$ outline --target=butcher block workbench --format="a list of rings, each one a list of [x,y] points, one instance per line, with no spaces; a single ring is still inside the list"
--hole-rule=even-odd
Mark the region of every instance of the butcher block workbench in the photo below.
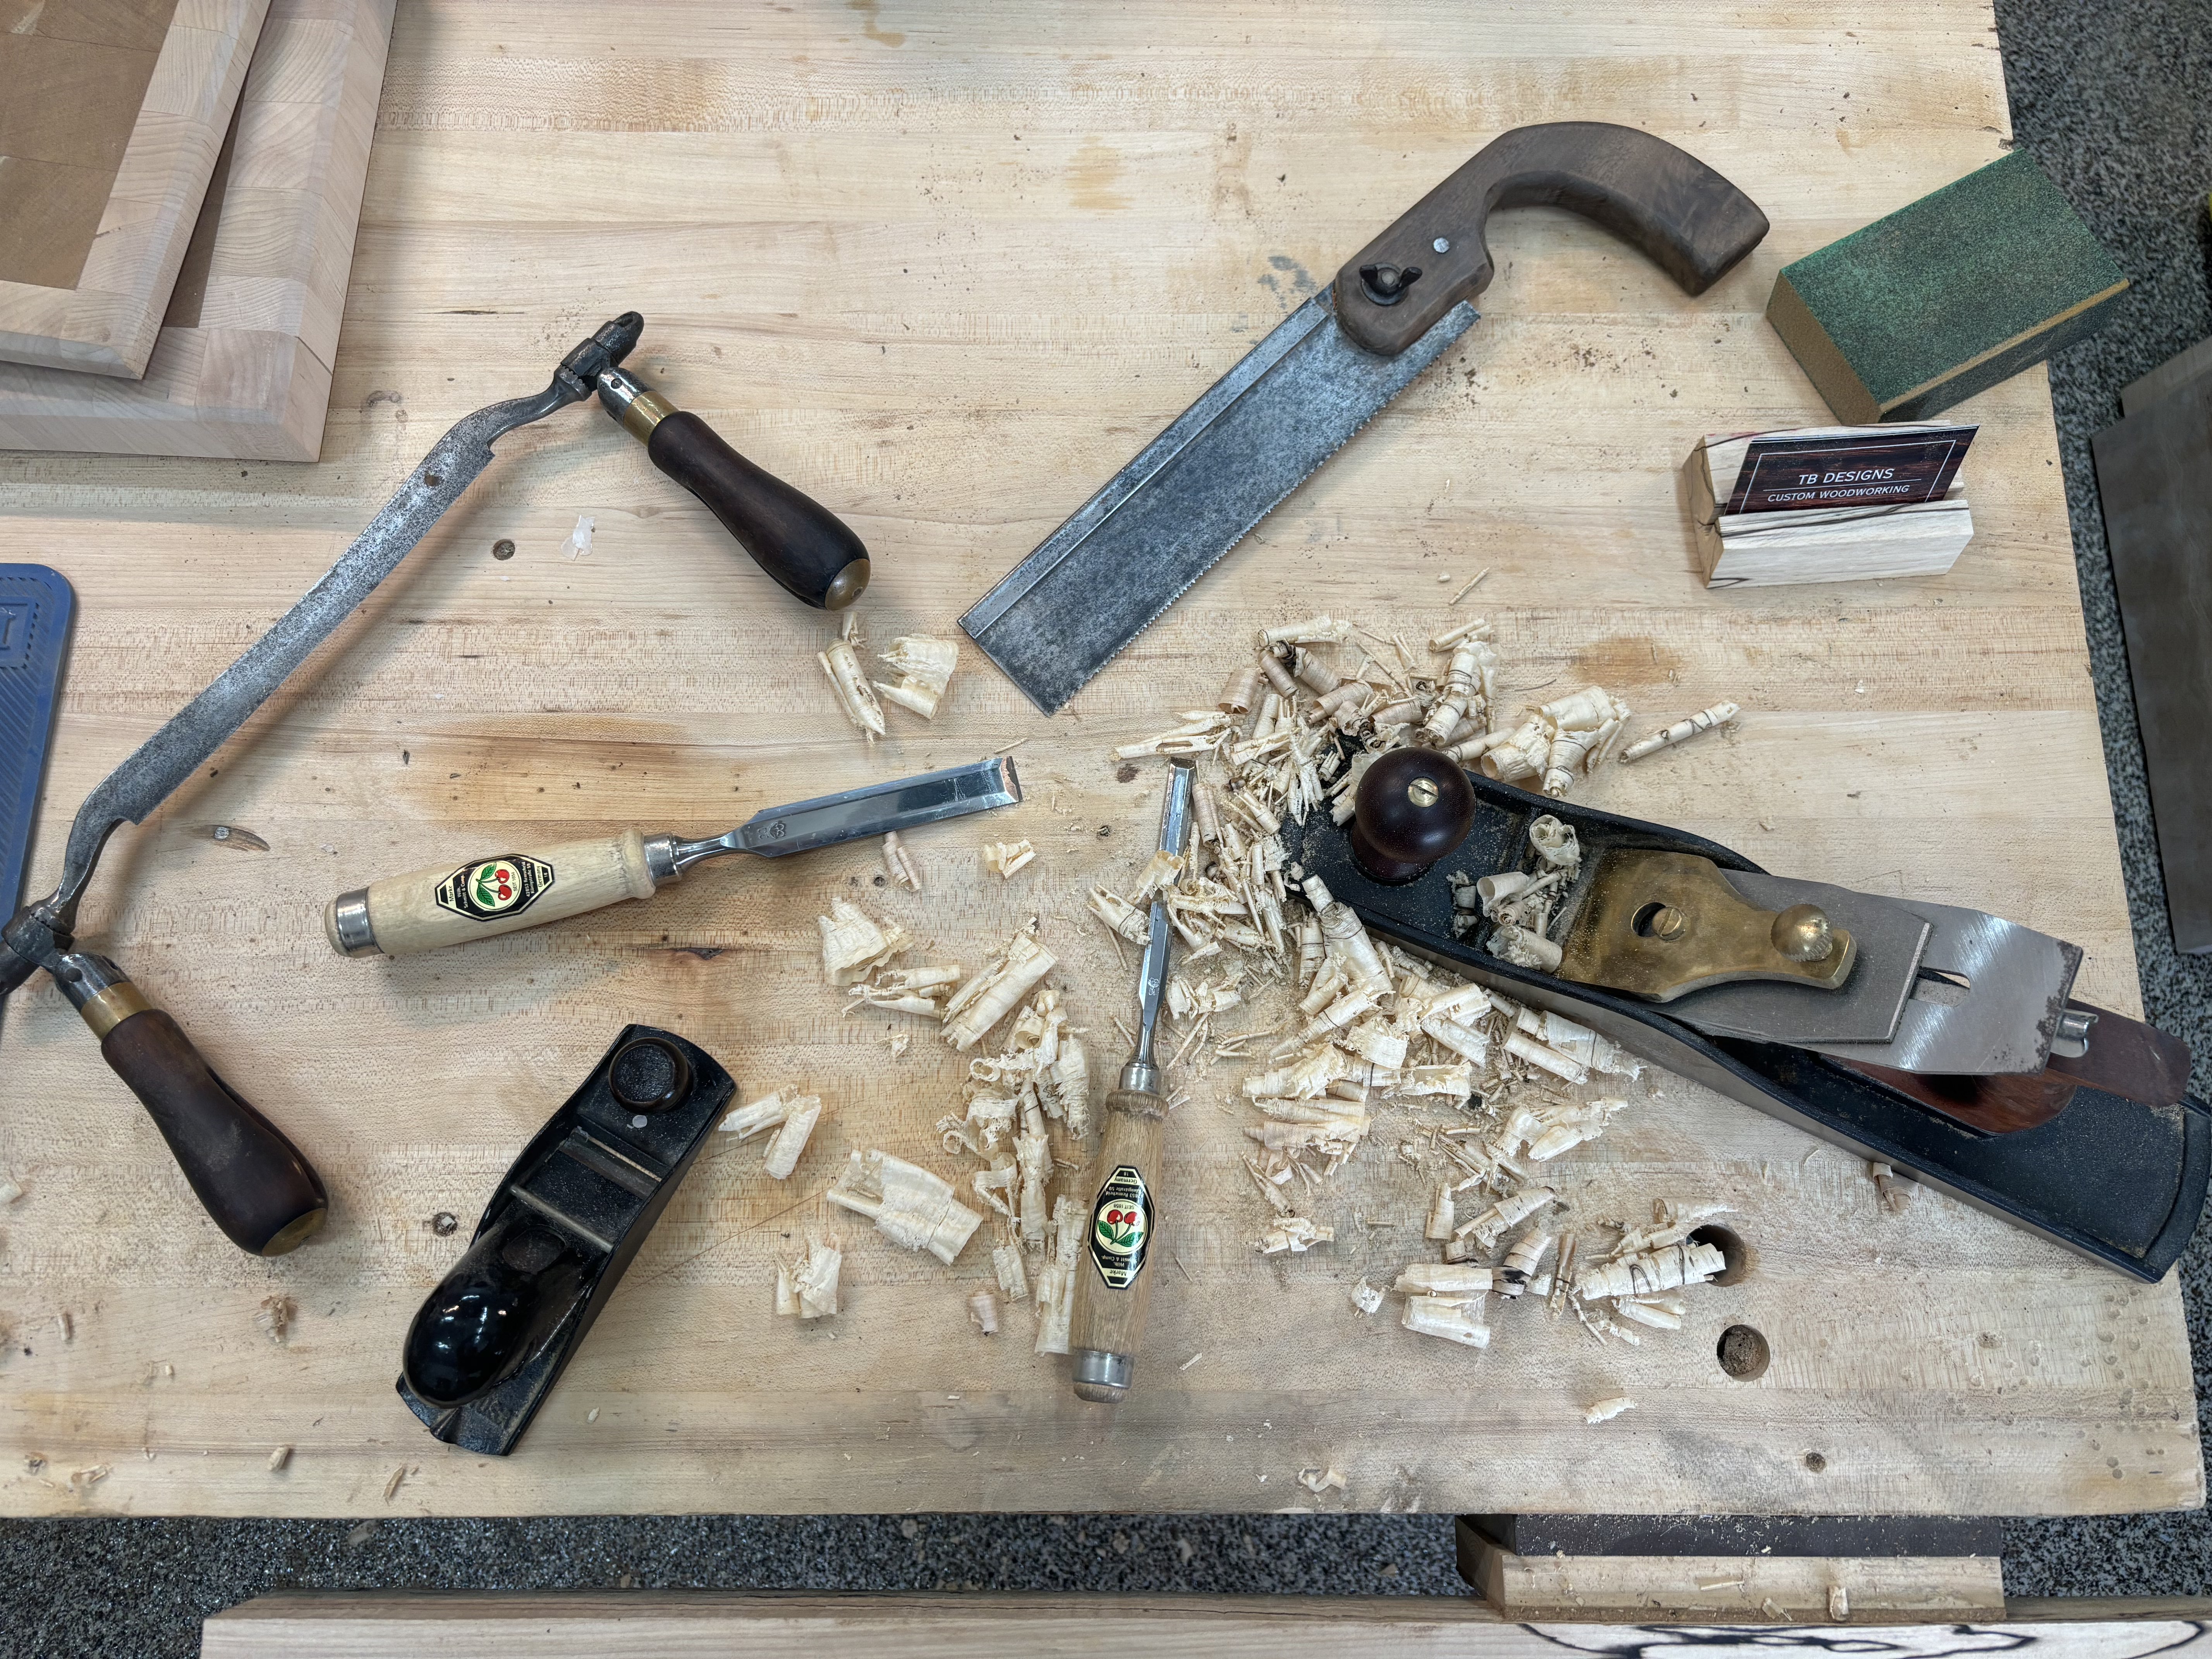
[[[405,3],[394,35],[319,465],[0,457],[7,556],[61,568],[82,605],[33,871],[44,891],[78,800],[313,582],[453,418],[542,385],[562,351],[625,308],[648,319],[633,368],[854,525],[875,556],[867,633],[955,635],[955,617],[1369,236],[1503,129],[1565,118],[1644,126],[1715,165],[1771,216],[1766,242],[1701,301],[1601,230],[1549,210],[1498,217],[1484,321],[1055,720],[1043,720],[971,647],[933,725],[890,708],[889,740],[864,747],[813,660],[834,624],[788,600],[596,409],[573,410],[503,441],[495,466],[337,638],[148,824],[117,836],[82,923],[320,1167],[334,1199],[325,1234],[284,1259],[248,1259],[221,1238],[74,1013],[41,978],[0,1023],[0,1165],[25,1191],[0,1217],[0,1507],[14,1514],[356,1515],[933,1510],[2066,1514],[2194,1506],[2204,1488],[2179,1290],[2136,1284],[1925,1190],[1890,1214],[1859,1162],[1740,1105],[1649,1070],[1609,1133],[1555,1166],[1583,1214],[1642,1219],[1656,1198],[1726,1200],[1754,1270],[1690,1295],[1687,1328],[1625,1348],[1525,1304],[1502,1308],[1486,1353],[1415,1337],[1348,1297],[1418,1258],[1431,1177],[1397,1158],[1399,1108],[1310,1209],[1336,1244],[1263,1260],[1231,1061],[1175,1073],[1159,1281],[1134,1394],[1118,1413],[1079,1403],[1018,1304],[990,1340],[969,1323],[988,1234],[948,1270],[822,1203],[849,1149],[878,1146],[963,1179],[936,1139],[964,1066],[921,1023],[847,1017],[821,977],[814,916],[842,894],[908,927],[921,960],[975,964],[1034,915],[1102,1079],[1121,1061],[1130,974],[1082,903],[1094,880],[1127,890],[1156,832],[1161,769],[1109,752],[1211,700],[1259,625],[1325,610],[1408,640],[1487,615],[1514,699],[1599,682],[1634,705],[1639,732],[1726,698],[1745,708],[1735,731],[1589,781],[1577,799],[1713,837],[1783,872],[1994,910],[2084,946],[2083,997],[2130,1013],[2139,1006],[2045,382],[2037,369],[1966,404],[1976,540],[1948,578],[1707,592],[1698,580],[1674,471],[1702,434],[1824,422],[1826,411],[1760,313],[1779,266],[1999,155],[2010,129],[1987,0],[1478,8],[1448,0],[1316,3]],[[830,1109],[791,1181],[764,1179],[757,1143],[710,1146],[514,1455],[489,1460],[434,1443],[393,1393],[403,1334],[513,1156],[629,1020],[674,1027],[723,1060],[750,1097],[796,1085]],[[650,902],[426,957],[343,962],[323,939],[325,900],[381,874],[621,829],[713,834],[764,805],[1019,746],[1021,808],[910,836],[926,890],[885,888],[873,846],[703,867]],[[775,1252],[824,1224],[845,1235],[844,1311],[805,1328],[771,1314]],[[1722,1371],[1717,1333],[1741,1322],[1765,1334],[1772,1363],[1753,1382]],[[978,842],[1023,836],[1041,856],[1010,884],[981,871]],[[297,1304],[281,1346],[256,1326],[268,1297]],[[1334,1465],[1348,1484],[1316,1498],[1296,1477]],[[1583,1408],[1626,1393],[1637,1408],[1593,1428]],[[580,514],[598,521],[587,556],[561,551]]]

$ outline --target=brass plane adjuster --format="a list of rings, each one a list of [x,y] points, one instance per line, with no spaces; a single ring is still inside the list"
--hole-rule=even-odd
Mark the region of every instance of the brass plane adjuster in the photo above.
[[[1692,854],[1615,848],[1606,853],[1592,877],[1585,900],[1565,940],[1559,977],[1662,1003],[1711,985],[1741,981],[1775,981],[1832,991],[1844,985],[1856,957],[1854,939],[1812,903],[1771,912],[1746,902],[1711,860]]]

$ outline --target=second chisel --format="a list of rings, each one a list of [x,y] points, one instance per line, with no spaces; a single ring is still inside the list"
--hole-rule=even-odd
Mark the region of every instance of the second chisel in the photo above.
[[[1106,1103],[1107,1116],[1096,1164],[1098,1178],[1085,1253],[1090,1272],[1079,1261],[1071,1326],[1074,1391],[1082,1400],[1116,1404],[1127,1394],[1154,1274],[1146,1272],[1159,1224],[1154,1194],[1159,1178],[1166,1107],[1152,1046],[1167,977],[1172,931],[1164,901],[1155,897],[1138,981],[1139,1015],[1135,1049]],[[1181,858],[1188,831],[1194,775],[1191,765],[1178,762],[1170,767],[1158,850]]]
[[[1003,757],[766,810],[721,836],[693,842],[666,835],[647,837],[635,828],[614,837],[564,844],[536,854],[507,854],[451,866],[432,866],[342,894],[325,907],[325,928],[332,947],[343,956],[401,955],[512,932],[588,912],[626,899],[643,899],[699,861],[740,851],[775,858],[1015,805],[1022,796],[1012,758]]]

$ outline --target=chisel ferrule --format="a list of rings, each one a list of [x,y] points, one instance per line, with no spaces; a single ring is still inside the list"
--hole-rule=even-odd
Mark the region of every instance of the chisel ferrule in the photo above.
[[[379,953],[379,948],[370,915],[368,889],[364,887],[343,893],[334,901],[332,910],[331,935],[341,953],[349,958]]]

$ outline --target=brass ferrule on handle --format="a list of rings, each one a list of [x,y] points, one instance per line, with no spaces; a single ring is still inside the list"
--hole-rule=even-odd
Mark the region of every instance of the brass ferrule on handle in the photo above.
[[[648,442],[660,422],[678,412],[672,403],[617,366],[603,369],[595,381],[601,404],[631,435],[641,442]]]
[[[64,994],[77,1010],[96,1038],[102,1038],[132,1015],[148,1011],[153,1006],[117,964],[103,956],[87,952],[72,952],[62,957],[55,976]]]

